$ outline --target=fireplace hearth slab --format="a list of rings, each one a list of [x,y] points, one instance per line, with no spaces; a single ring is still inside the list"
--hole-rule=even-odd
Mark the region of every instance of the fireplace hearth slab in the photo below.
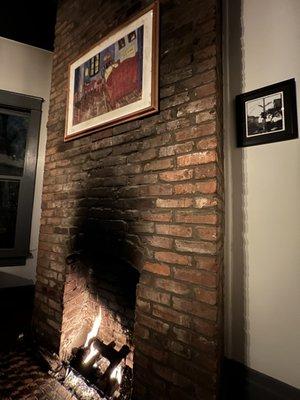
[[[71,393],[55,379],[47,374],[39,364],[35,358],[34,353],[31,348],[27,348],[22,346],[22,348],[18,347],[11,351],[4,353],[5,352],[0,353],[0,400],[78,400],[76,396]]]

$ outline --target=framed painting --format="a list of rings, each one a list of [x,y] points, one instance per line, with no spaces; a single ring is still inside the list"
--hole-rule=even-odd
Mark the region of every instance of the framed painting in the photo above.
[[[112,32],[92,48],[69,65],[69,75],[67,109],[65,135],[65,141],[84,135],[152,113],[158,111],[158,3],[156,2],[129,21]]]
[[[294,78],[281,82],[239,95],[236,99],[237,137],[237,143],[238,147],[243,147],[298,138],[297,114],[296,95],[296,87]]]

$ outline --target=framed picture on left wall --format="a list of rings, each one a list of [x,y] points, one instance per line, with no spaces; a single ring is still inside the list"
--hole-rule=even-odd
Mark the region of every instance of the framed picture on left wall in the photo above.
[[[69,65],[68,97],[66,115],[65,141],[99,130],[153,113],[158,110],[158,3],[156,2],[149,7],[121,26],[104,38],[95,46]]]

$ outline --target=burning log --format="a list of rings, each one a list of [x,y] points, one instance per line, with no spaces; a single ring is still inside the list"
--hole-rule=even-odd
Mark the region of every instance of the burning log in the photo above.
[[[95,346],[93,341],[89,347],[82,347],[78,349],[73,349],[73,357],[71,360],[70,365],[75,369],[82,375],[90,379],[94,372],[93,365],[98,361],[101,356]]]
[[[93,338],[89,343],[89,347],[84,347],[74,350],[74,355],[70,363],[71,367],[78,371],[83,376],[93,383],[95,383],[100,390],[110,396],[112,396],[119,387],[122,379],[122,373],[121,362],[129,354],[130,350],[128,346],[124,345],[119,351],[115,350],[115,342],[113,342],[106,344],[97,338]],[[109,364],[104,373],[101,372],[97,367],[102,358],[108,359]]]
[[[109,391],[109,389],[112,385],[112,380],[114,385],[115,383],[116,374],[115,372],[116,368],[120,368],[120,364],[123,359],[128,355],[130,351],[129,347],[125,345],[118,351],[115,350],[111,345],[111,344],[107,346],[103,343],[101,344],[104,345],[102,355],[110,361],[110,364],[101,378],[99,385],[104,388],[104,391]],[[120,385],[121,377],[118,380],[118,386]],[[117,375],[120,376],[121,372]]]

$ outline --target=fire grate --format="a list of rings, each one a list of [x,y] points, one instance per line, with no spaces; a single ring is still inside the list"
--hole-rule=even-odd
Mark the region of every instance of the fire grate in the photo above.
[[[126,383],[132,379],[132,374],[131,369],[125,363],[126,358],[130,351],[129,347],[125,345],[118,351],[115,348],[117,343],[113,342],[106,344],[97,338],[92,338],[88,343],[81,347],[73,349],[73,355],[67,368],[66,379],[65,378],[66,385],[70,385],[77,381],[79,376],[82,377],[82,387],[89,386],[92,390],[97,392],[99,399],[123,399],[125,400],[130,398],[130,394],[126,395],[128,383],[124,388],[125,380]],[[85,400],[94,399],[86,395],[79,397]],[[81,393],[85,391],[80,388]]]
[[[110,367],[107,374],[101,372],[104,371],[98,367],[101,363],[106,366],[106,370],[110,366],[110,362],[99,354],[97,362],[97,367],[94,362],[93,370],[80,369],[80,372],[77,370],[80,360],[84,359],[85,355],[88,351],[86,348],[83,353],[82,348],[78,349],[74,349],[74,354],[71,360],[67,362],[63,362],[54,354],[49,353],[47,350],[40,347],[38,353],[43,362],[47,364],[50,375],[63,385],[69,392],[75,398],[79,400],[130,400],[132,388],[132,370],[129,366],[125,365],[125,361],[123,358],[115,369],[118,368],[120,372],[118,381],[115,373],[108,374],[111,369]],[[108,345],[102,344],[105,350],[113,344]],[[118,355],[124,354],[124,350],[119,352],[115,350]],[[108,382],[108,384],[104,385],[104,382]],[[90,371],[89,375],[86,371]],[[82,354],[84,355],[82,359]]]

